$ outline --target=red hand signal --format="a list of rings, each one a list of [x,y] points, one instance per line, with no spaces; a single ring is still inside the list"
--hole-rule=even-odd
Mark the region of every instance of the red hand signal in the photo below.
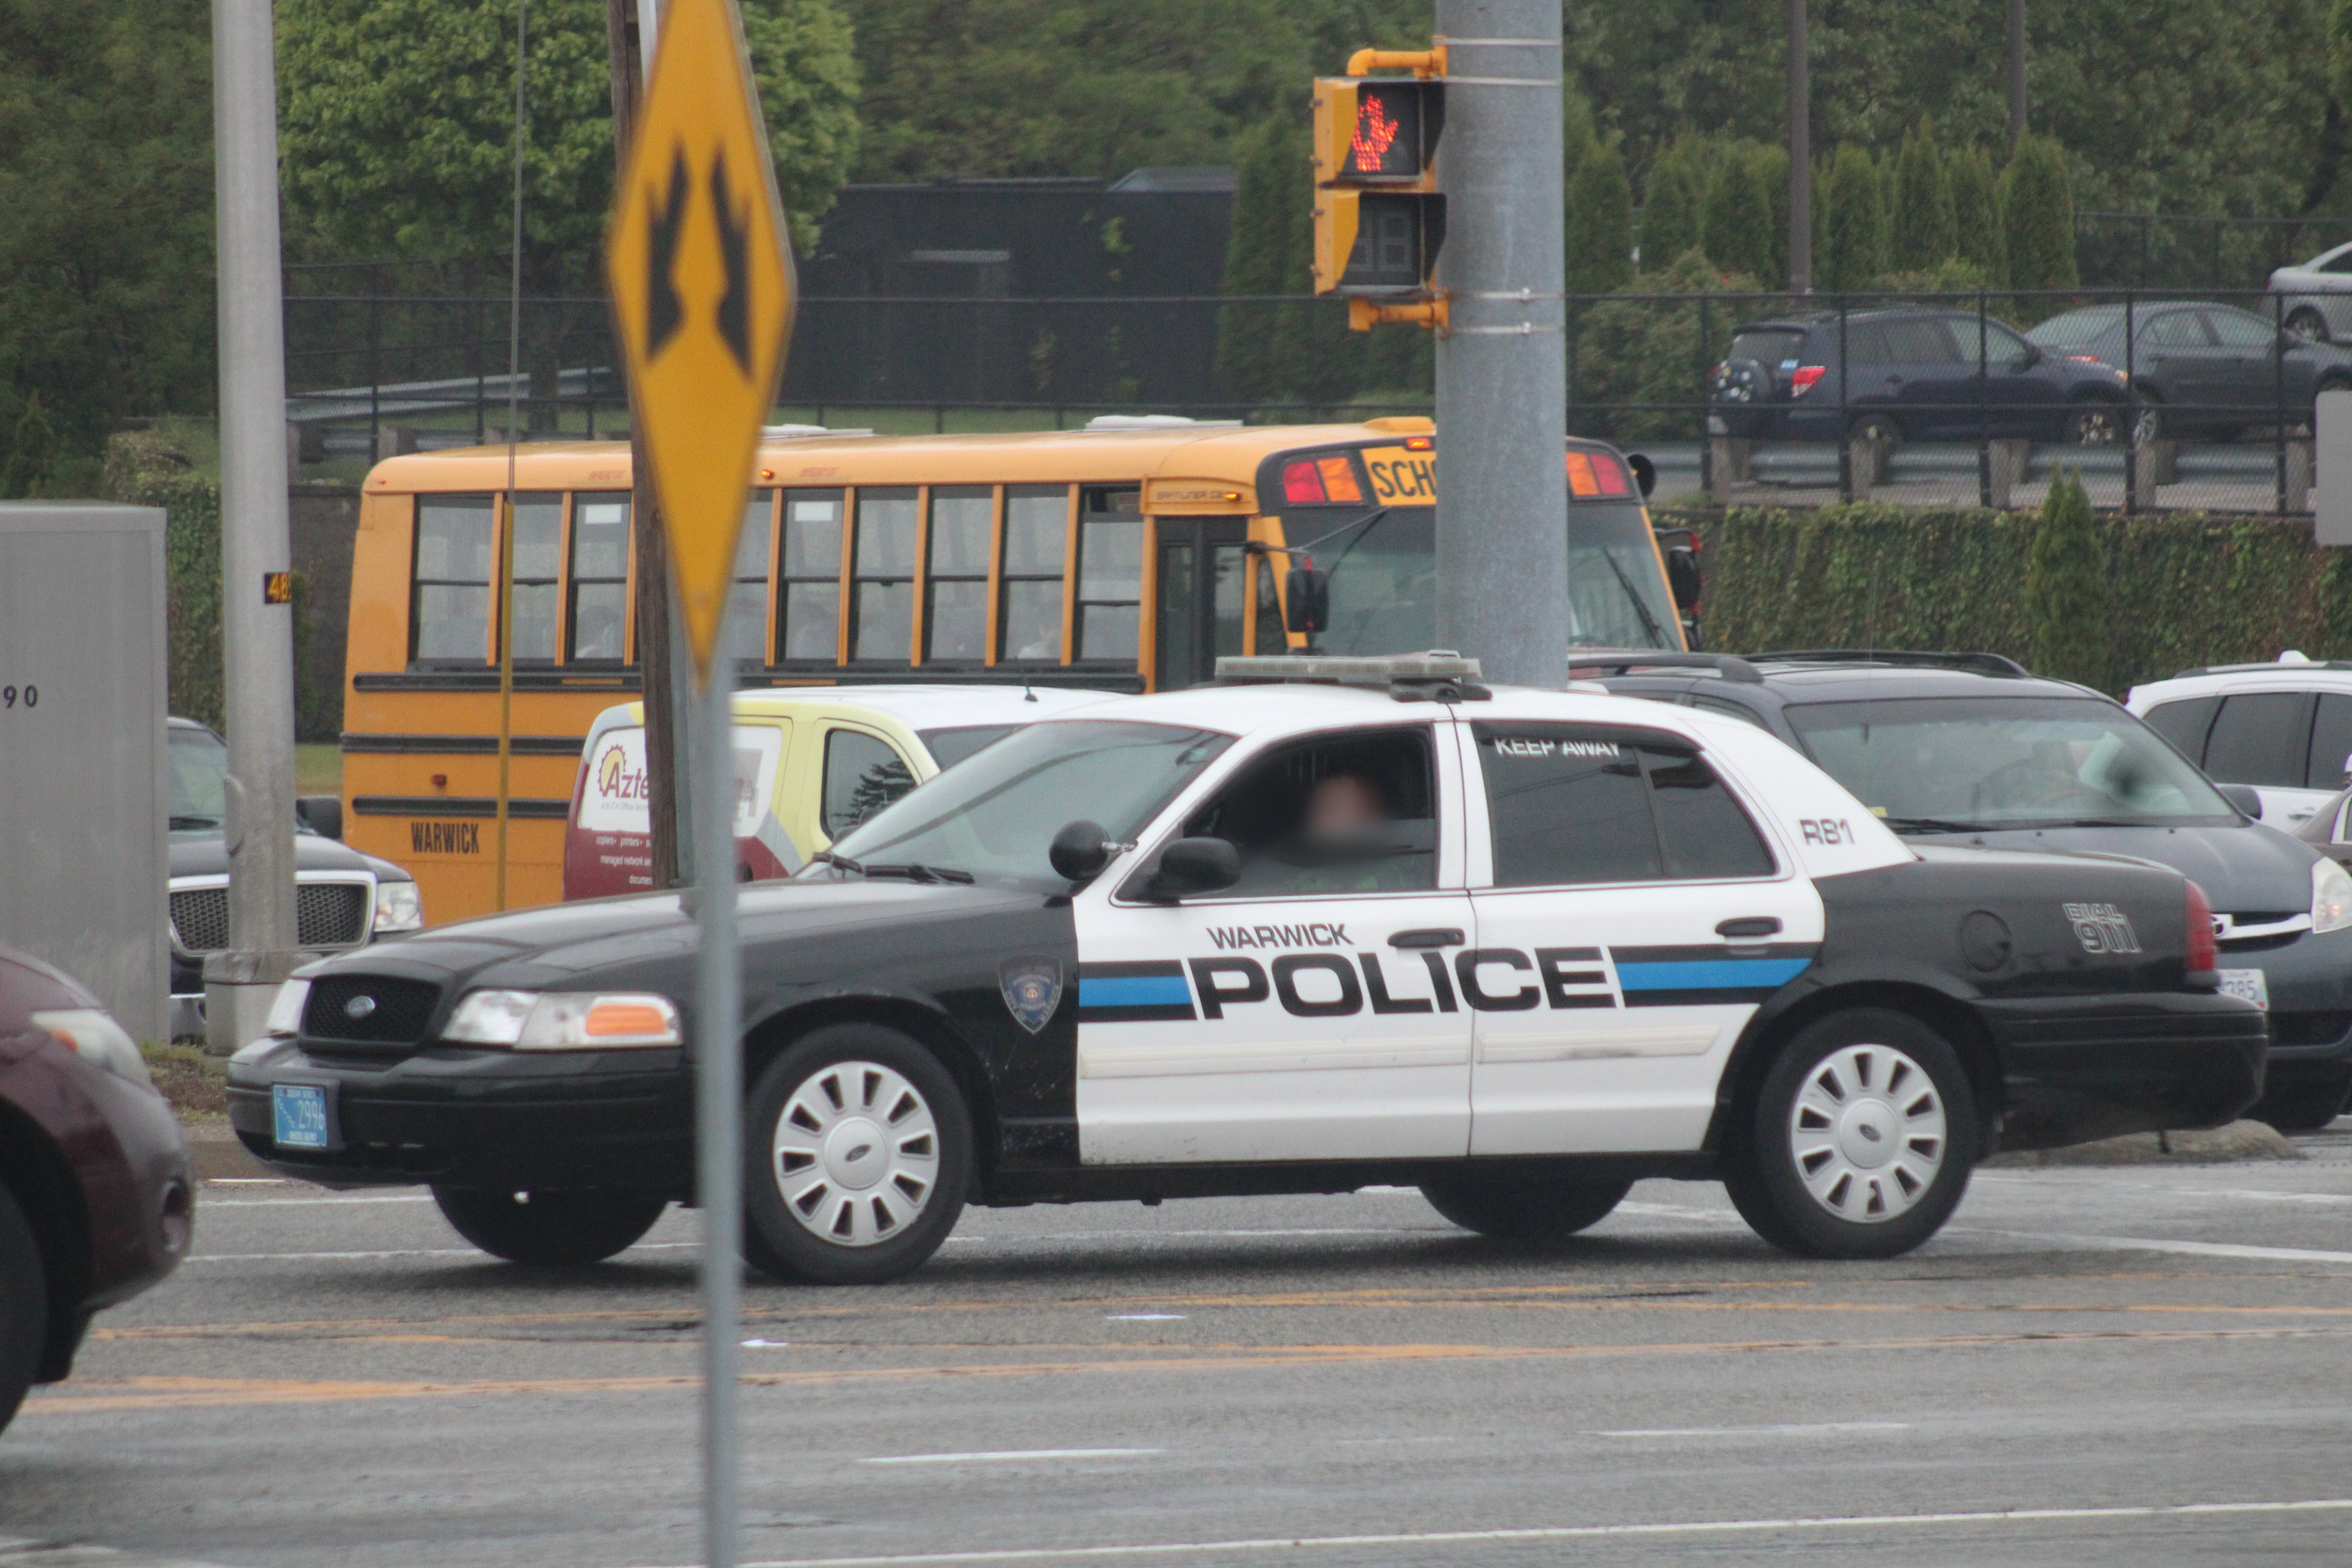
[[[1357,127],[1350,143],[1351,158],[1355,171],[1362,173],[1380,173],[1391,146],[1402,129],[1400,122],[1388,115],[1383,100],[1378,96],[1367,94],[1360,101]]]

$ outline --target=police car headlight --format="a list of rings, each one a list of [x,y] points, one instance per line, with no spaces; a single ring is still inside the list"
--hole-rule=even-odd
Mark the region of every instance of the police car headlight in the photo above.
[[[297,978],[281,983],[266,1021],[265,1033],[270,1037],[291,1037],[298,1035],[302,1016],[311,986],[310,980]]]
[[[118,1022],[101,1008],[74,1008],[32,1012],[31,1024],[51,1034],[91,1064],[140,1087],[152,1089],[152,1079],[140,1048]]]
[[[2313,896],[2312,924],[2315,932],[2325,933],[2352,927],[2352,874],[2332,858],[2322,858],[2312,866]]]
[[[653,994],[535,993],[514,991],[478,991],[464,998],[442,1037],[457,1042],[504,1046],[525,1050],[594,1050],[675,1046],[683,1042],[677,1008],[666,997]]]
[[[414,881],[383,881],[377,885],[373,930],[379,935],[417,931],[423,927],[421,893]]]

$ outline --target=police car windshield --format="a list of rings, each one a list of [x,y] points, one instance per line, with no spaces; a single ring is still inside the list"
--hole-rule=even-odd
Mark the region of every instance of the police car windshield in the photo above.
[[[1785,714],[1812,759],[1899,832],[1919,834],[2063,826],[2229,826],[2239,819],[2207,780],[2138,721],[2112,703],[2084,698],[1967,698],[1893,700],[1789,706]]]
[[[1082,818],[1099,823],[1113,841],[1130,841],[1200,772],[1234,742],[1231,735],[1192,728],[1133,721],[1066,721],[1029,724],[905,796],[832,846],[835,858],[868,867],[914,865],[971,874],[976,877],[1066,887],[1047,858],[1052,837],[1066,823]],[[820,866],[803,875],[846,875]]]

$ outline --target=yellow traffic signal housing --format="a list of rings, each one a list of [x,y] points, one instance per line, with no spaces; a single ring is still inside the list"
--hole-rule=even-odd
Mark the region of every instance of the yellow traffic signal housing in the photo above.
[[[1364,49],[1350,60],[1349,78],[1316,79],[1313,100],[1314,279],[1316,293],[1369,300],[1409,300],[1424,299],[1445,228],[1444,197],[1436,192],[1435,150],[1444,127],[1444,83],[1428,78],[1445,69],[1443,50],[1397,55]],[[1391,311],[1351,310],[1351,326],[1365,331],[1376,321],[1406,319]],[[1412,69],[1414,78],[1366,79],[1356,72],[1381,68]]]

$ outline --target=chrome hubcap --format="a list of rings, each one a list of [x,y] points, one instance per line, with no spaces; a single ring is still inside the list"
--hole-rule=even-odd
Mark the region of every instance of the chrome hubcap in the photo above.
[[[897,1236],[922,1213],[936,1184],[940,1157],[937,1122],[926,1100],[902,1074],[877,1063],[853,1061],[832,1064],[805,1079],[788,1100],[774,1127],[771,1168],[785,1207],[809,1232],[835,1246],[869,1247]]]
[[[1790,1151],[1804,1185],[1821,1207],[1840,1218],[1864,1224],[1885,1222],[1906,1212],[1923,1197],[1942,1166],[1948,1148],[1946,1109],[1932,1079],[1918,1064],[1901,1051],[1878,1044],[1843,1047],[1816,1066],[1790,1111]]]

